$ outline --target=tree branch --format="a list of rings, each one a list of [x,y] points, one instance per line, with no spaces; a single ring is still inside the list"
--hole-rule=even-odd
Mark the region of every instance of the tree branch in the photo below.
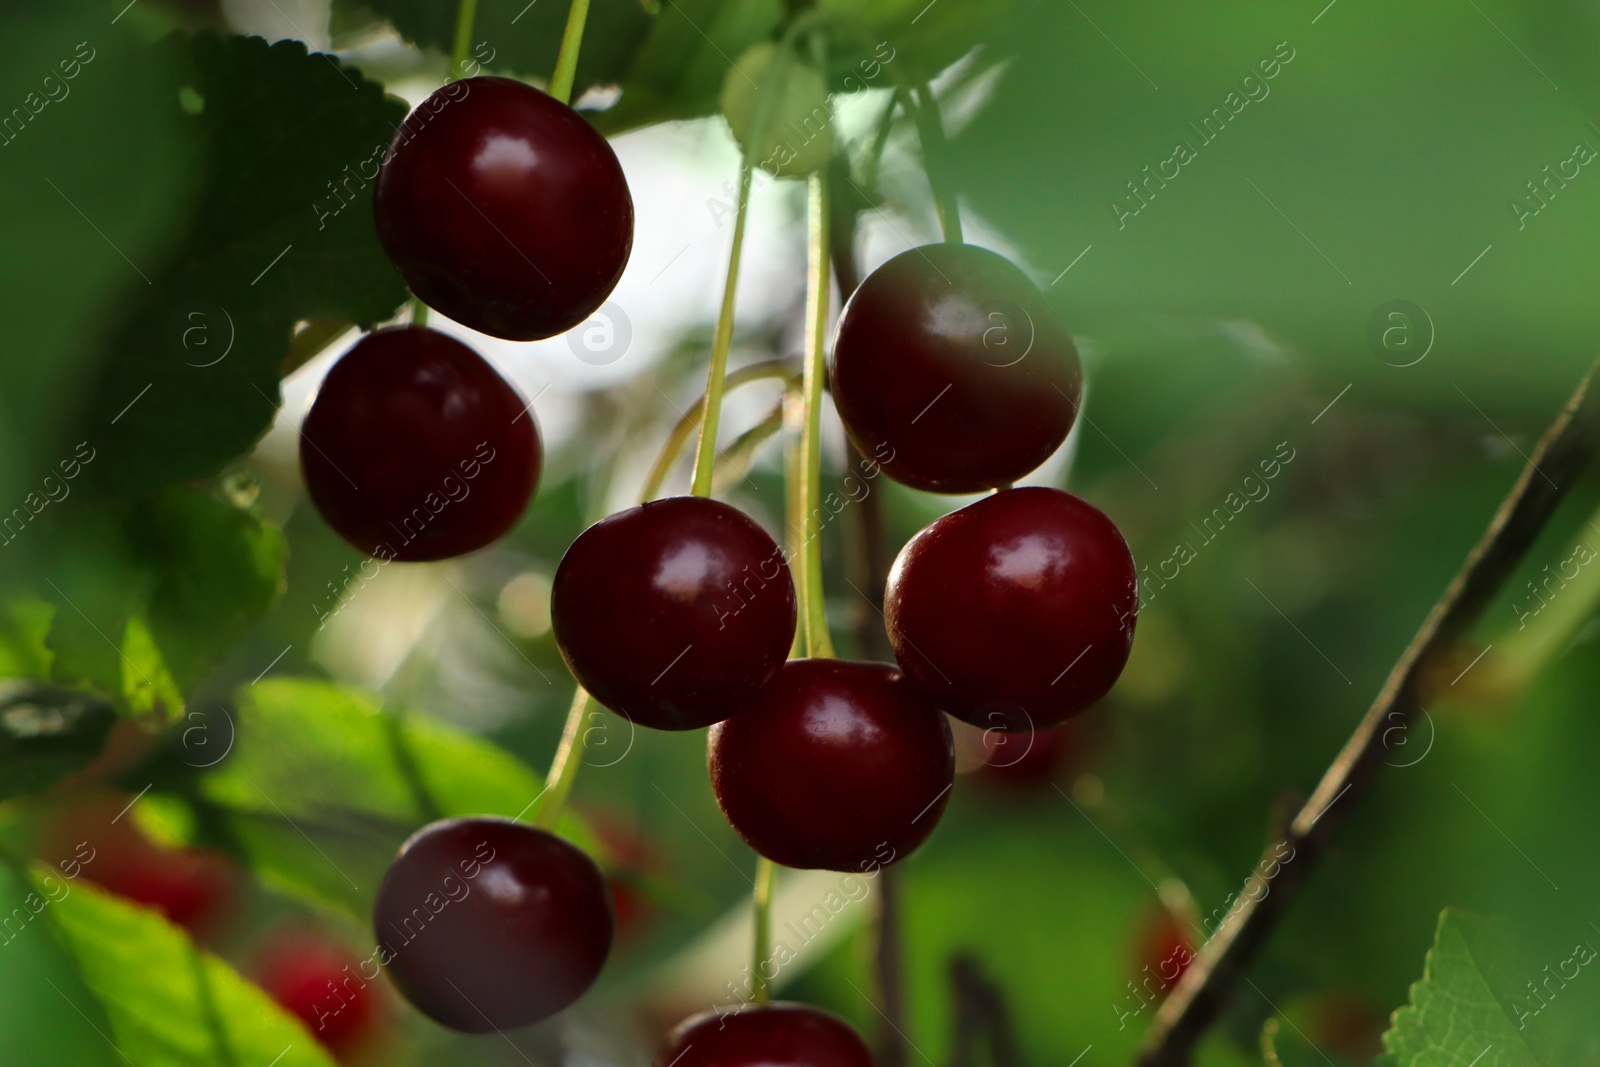
[[[1141,1067],[1181,1067],[1188,1064],[1196,1042],[1225,1006],[1232,992],[1309,875],[1345,815],[1352,810],[1381,764],[1386,730],[1408,725],[1428,693],[1427,686],[1440,664],[1467,635],[1548,522],[1568,490],[1591,461],[1600,442],[1600,394],[1591,388],[1593,364],[1564,409],[1543,435],[1534,454],[1486,530],[1389,675],[1377,697],[1309,799],[1288,826],[1284,841],[1274,842],[1249,878],[1266,892],[1245,895],[1245,903],[1208,941],[1155,1017],[1138,1061]],[[1283,844],[1293,847],[1293,861],[1283,864]]]

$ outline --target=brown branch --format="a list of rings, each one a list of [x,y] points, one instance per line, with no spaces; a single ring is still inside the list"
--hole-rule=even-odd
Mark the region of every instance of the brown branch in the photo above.
[[[1138,1061],[1141,1067],[1181,1067],[1188,1063],[1197,1040],[1223,1009],[1235,987],[1310,874],[1344,816],[1352,810],[1382,764],[1383,738],[1388,729],[1407,726],[1428,693],[1429,680],[1474,625],[1537,538],[1600,444],[1600,394],[1590,388],[1594,365],[1541,439],[1537,449],[1486,530],[1389,675],[1371,706],[1281,840],[1271,844],[1249,880],[1267,892],[1246,895],[1246,900],[1207,943],[1157,1013]],[[1294,850],[1291,862],[1282,863],[1285,843]]]
[[[963,952],[951,958],[949,966],[953,1005],[951,1067],[976,1067],[978,1047],[986,1038],[992,1067],[1021,1067],[1021,1054],[1007,1004],[1000,988],[986,977],[978,961]]]

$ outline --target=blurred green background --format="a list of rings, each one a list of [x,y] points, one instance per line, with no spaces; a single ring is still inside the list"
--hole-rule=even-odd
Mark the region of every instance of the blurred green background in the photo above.
[[[640,244],[615,299],[632,337],[615,350],[481,344],[532,398],[552,452],[536,502],[506,542],[459,562],[385,568],[371,580],[300,495],[292,441],[305,396],[352,331],[396,318],[407,295],[372,234],[369,188],[322,225],[329,191],[443,76],[455,5],[432,0],[68,3],[0,15],[0,305],[10,332],[0,369],[0,674],[11,679],[0,760],[0,914],[21,906],[66,826],[120,811],[162,848],[222,856],[228,906],[189,932],[228,964],[211,977],[176,930],[86,889],[6,929],[0,952],[0,1063],[186,1063],[323,1062],[310,1039],[241,982],[276,938],[306,927],[364,957],[369,897],[398,840],[437,813],[516,813],[536,795],[572,692],[548,627],[548,577],[584,525],[631,502],[668,429],[700,392],[728,232],[717,215],[737,160],[715,99],[731,57],[780,31],[790,7],[777,1],[596,2],[578,82],[597,125],[614,134],[639,207]],[[1119,523],[1141,565],[1195,555],[1148,597],[1125,678],[1083,725],[1021,766],[965,735],[962,776],[935,837],[893,873],[902,922],[908,1063],[951,1064],[962,960],[1002,999],[1025,1064],[1128,1063],[1154,1011],[1134,988],[1238,891],[1284,811],[1315,784],[1594,356],[1600,224],[1600,8],[1570,0],[1148,4],[867,0],[846,6],[910,77],[934,77],[953,137],[942,175],[959,190],[971,240],[1015,255],[1046,290],[1086,357],[1086,418],[1036,480],[1081,493]],[[1465,1034],[1487,1033],[1484,1064],[1599,1063],[1600,978],[1536,985],[1580,943],[1600,944],[1600,855],[1595,848],[1599,570],[1573,562],[1600,540],[1600,487],[1591,474],[1570,496],[1474,636],[1485,656],[1435,688],[1419,721],[1386,739],[1389,761],[1201,1053],[1208,1063],[1261,1062],[1264,1027],[1282,1063],[1365,1063],[1422,970],[1442,908],[1495,917],[1505,946]],[[743,979],[752,855],[719,815],[704,772],[703,737],[645,732],[603,713],[589,724],[568,832],[597,851],[629,903],[623,938],[598,988],[567,1016],[505,1038],[448,1036],[385,992],[377,1044],[349,1056],[396,1064],[646,1064],[662,1029]],[[959,503],[880,482],[824,533],[828,610],[842,654],[883,656],[867,561]],[[803,184],[758,188],[734,364],[797,358],[801,338]],[[876,881],[778,983],[781,995],[817,1003],[882,1036],[873,922],[886,887]],[[857,225],[862,269],[938,234],[913,132],[898,121]],[[549,68],[565,7],[482,0],[478,27],[493,71],[538,79]],[[721,494],[781,533],[784,434],[744,456]],[[878,85],[840,106],[840,142],[858,163],[889,90]],[[735,395],[727,439],[758,424],[781,397],[770,382]],[[1271,458],[1282,464],[1263,497],[1200,529]],[[778,908],[805,914],[835,882],[797,873]],[[869,47],[843,34],[831,57],[835,85]],[[849,462],[832,421],[823,477],[837,483]]]

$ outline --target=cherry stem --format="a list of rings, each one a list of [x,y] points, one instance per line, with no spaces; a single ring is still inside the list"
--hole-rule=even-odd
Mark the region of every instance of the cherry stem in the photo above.
[[[450,78],[457,79],[461,77],[470,46],[477,8],[477,0],[460,0],[449,73]]]
[[[764,73],[763,80],[771,91],[760,94],[748,139],[742,150],[735,220],[726,279],[714,337],[706,390],[702,407],[700,433],[691,491],[694,496],[711,496],[722,400],[726,389],[727,363],[733,337],[735,300],[753,173],[774,106],[774,99],[782,90],[789,60],[789,48],[781,46]]]
[[[832,658],[835,654],[826,620],[820,540],[821,453],[820,430],[823,387],[826,375],[825,340],[830,290],[829,228],[826,175],[820,171],[809,178],[807,302],[806,306],[807,326],[803,383],[803,419],[801,431],[801,485],[799,505],[805,527],[799,554],[799,594],[802,607],[806,656],[813,658]]]
[[[923,155],[924,169],[927,174],[946,243],[958,245],[963,243],[963,239],[958,200],[950,183],[947,165],[948,144],[936,99],[925,81],[915,91],[915,99],[906,101],[917,124]],[[935,170],[939,172],[938,180],[934,178]]]
[[[703,395],[677,422],[662,447],[641,491],[640,498],[641,503],[650,501],[657,496],[689,436],[700,424],[705,407],[705,399]],[[731,390],[753,381],[776,378],[789,379],[794,377],[790,363],[785,361],[771,360],[746,366],[728,374],[725,383],[725,390]]]
[[[755,880],[754,901],[754,928],[752,970],[752,996],[756,1005],[764,1005],[770,1002],[770,981],[764,970],[771,952],[771,903],[777,872],[775,863],[765,857],[758,857]]]
[[[577,63],[589,7],[589,0],[572,0],[557,59],[556,65],[549,84],[549,95],[563,103],[570,103]]]
[[[534,826],[553,831],[559,821],[576,778],[582,760],[574,758],[578,737],[585,719],[594,705],[593,699],[580,685],[575,692],[572,704],[546,780],[545,792],[532,820]]]
[[[420,298],[414,297],[411,303],[410,320],[410,325],[417,327],[426,327],[429,316],[429,308]]]

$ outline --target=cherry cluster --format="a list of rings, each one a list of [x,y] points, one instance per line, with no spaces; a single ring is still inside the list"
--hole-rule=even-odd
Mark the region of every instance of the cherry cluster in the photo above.
[[[680,731],[708,727],[708,772],[722,812],[757,854],[783,866],[866,872],[906,857],[933,832],[954,783],[954,750],[946,713],[990,730],[1027,733],[1061,724],[1104,696],[1130,654],[1137,597],[1133,560],[1115,525],[1093,506],[1061,490],[1008,487],[1050,457],[1074,426],[1083,386],[1077,350],[1036,287],[1005,257],[955,242],[913,249],[880,266],[849,299],[838,321],[827,375],[847,435],[893,479],[935,493],[995,492],[927,526],[901,550],[887,581],[884,616],[898,665],[793,657],[798,599],[787,552],[741,510],[701,495],[657,499],[601,520],[574,540],[554,575],[551,609],[555,640],[577,682],[602,705],[644,727]],[[534,88],[502,78],[454,81],[412,114],[385,156],[376,187],[376,224],[384,246],[417,297],[476,330],[517,341],[551,336],[584,320],[606,298],[629,258],[634,212],[612,149],[577,112]],[[418,326],[371,333],[330,370],[305,420],[300,453],[310,496],[331,526],[358,548],[386,559],[429,560],[464,554],[496,540],[518,520],[537,484],[542,450],[533,417],[516,390],[461,341]],[[434,822],[405,843],[383,880],[373,913],[380,958],[407,1000],[444,1026],[474,1032],[532,1024],[574,1003],[600,975],[615,933],[611,895],[593,859],[547,830],[499,818]],[[681,1066],[871,1064],[865,1045],[844,1023],[808,1007],[778,1004],[684,1022],[656,1060]]]

